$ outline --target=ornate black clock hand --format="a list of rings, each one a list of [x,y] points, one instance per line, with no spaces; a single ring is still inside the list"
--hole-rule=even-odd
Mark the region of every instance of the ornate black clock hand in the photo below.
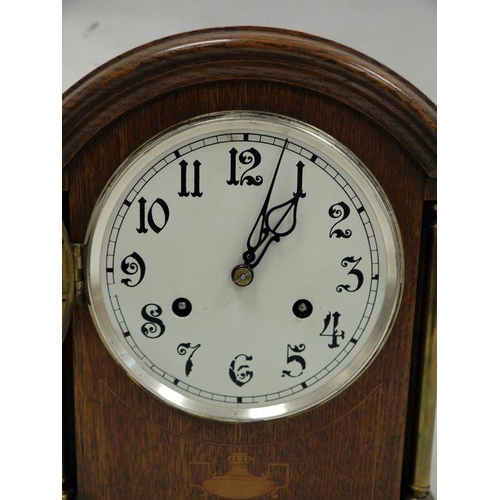
[[[285,202],[274,207],[267,212],[264,217],[264,221],[259,240],[256,245],[252,245],[249,238],[247,242],[247,251],[243,254],[243,258],[246,265],[255,268],[260,262],[272,242],[279,242],[281,238],[286,236],[292,233],[296,226],[297,216],[297,208],[299,199],[305,196],[302,190],[294,194],[292,198]],[[292,222],[288,229],[281,231],[279,230],[283,222],[293,209]],[[273,215],[282,210],[282,216],[273,224],[270,222]],[[262,246],[262,250],[257,257],[256,253]]]
[[[292,233],[296,226],[297,218],[297,210],[299,199],[306,196],[302,189],[302,173],[304,165],[300,160],[297,164],[297,190],[290,199],[269,209],[269,203],[276,179],[277,175],[288,141],[287,139],[282,150],[265,200],[260,212],[247,240],[247,249],[243,256],[244,264],[236,267],[233,271],[232,276],[234,282],[241,286],[246,286],[253,280],[253,270],[261,261],[264,255],[272,242],[279,242],[281,238]],[[288,229],[280,230],[281,226],[291,211],[292,213],[292,221]],[[260,250],[259,256],[256,254]]]
[[[266,197],[255,223],[247,239],[247,251],[243,255],[244,262],[249,266],[255,258],[254,250],[260,247],[267,238],[269,233],[266,221],[269,204],[276,180],[283,156],[289,141],[286,139],[280,153]],[[256,244],[252,246],[252,241],[256,239],[257,240]],[[255,237],[258,231],[257,239]]]

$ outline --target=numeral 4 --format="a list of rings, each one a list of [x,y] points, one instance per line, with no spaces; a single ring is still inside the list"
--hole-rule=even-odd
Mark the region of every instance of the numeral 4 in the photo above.
[[[344,339],[345,335],[345,331],[338,331],[338,327],[339,319],[341,315],[337,312],[333,313],[329,312],[324,320],[324,327],[319,336],[325,336],[332,337],[331,341],[328,345],[329,348],[335,348],[339,347],[339,344],[336,338],[340,338]],[[333,326],[328,334],[327,330],[331,322]]]

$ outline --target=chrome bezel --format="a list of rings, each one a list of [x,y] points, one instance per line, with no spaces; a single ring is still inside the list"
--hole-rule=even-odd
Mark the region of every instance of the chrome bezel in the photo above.
[[[243,111],[230,111],[201,116],[178,125],[158,135],[136,150],[117,170],[106,186],[94,209],[86,236],[87,259],[86,264],[86,283],[92,317],[99,334],[107,349],[133,380],[160,400],[192,415],[226,421],[258,421],[275,419],[300,413],[331,399],[353,383],[367,368],[382,348],[392,328],[401,300],[404,271],[403,247],[395,215],[385,194],[375,178],[356,156],[334,138],[311,126],[291,118],[270,113]],[[387,265],[387,278],[384,301],[379,316],[359,354],[338,376],[295,400],[249,408],[238,405],[210,403],[193,398],[150,375],[130,352],[121,332],[115,328],[107,312],[102,296],[101,254],[107,222],[123,191],[142,169],[161,153],[170,148],[169,142],[181,143],[206,133],[237,127],[252,130],[266,130],[308,143],[313,148],[334,161],[354,182],[368,201],[376,217],[383,240],[379,246],[385,250]]]

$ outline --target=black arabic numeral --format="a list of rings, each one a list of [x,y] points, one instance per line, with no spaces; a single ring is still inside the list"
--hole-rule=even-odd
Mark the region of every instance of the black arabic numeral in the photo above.
[[[152,229],[157,234],[165,227],[169,219],[169,209],[167,204],[162,198],[157,198],[150,206],[146,213],[147,200],[143,196],[138,200],[139,206],[139,227],[136,229],[138,233],[148,233],[148,227]]]
[[[123,278],[120,282],[129,287],[134,287],[140,284],[143,279],[145,274],[146,268],[144,261],[138,253],[134,252],[124,258],[121,264],[121,269],[124,274],[135,277],[135,280],[128,278]]]
[[[157,338],[161,336],[165,331],[165,327],[163,322],[158,317],[163,313],[161,308],[158,304],[149,303],[144,306],[141,311],[141,315],[147,322],[141,327],[141,331],[147,338]]]
[[[305,344],[293,345],[288,344],[287,347],[287,364],[295,362],[299,364],[302,370],[298,373],[294,373],[290,370],[282,370],[282,377],[288,376],[295,378],[301,376],[306,367],[306,363],[305,359],[301,356],[297,354],[303,352],[306,348]]]
[[[186,376],[189,376],[192,370],[193,366],[192,358],[197,349],[202,345],[198,344],[193,346],[189,343],[182,343],[176,348],[179,355],[185,356],[189,351],[190,353],[187,359],[185,366],[185,372]]]
[[[343,202],[339,202],[339,203],[332,205],[329,209],[328,213],[330,217],[336,220],[336,221],[330,230],[329,236],[331,239],[334,235],[338,238],[350,238],[353,232],[349,229],[343,230],[334,228],[348,217],[350,213],[350,209],[348,205]]]
[[[186,197],[190,195],[193,197],[200,197],[204,194],[200,190],[200,168],[201,164],[197,159],[193,163],[193,191],[187,191],[188,164],[185,160],[181,160],[179,164],[181,169],[181,190],[177,193],[182,197]]]
[[[345,290],[352,293],[360,289],[364,281],[364,277],[362,273],[359,269],[356,269],[357,266],[362,259],[361,257],[356,259],[353,255],[350,257],[345,257],[341,262],[342,267],[346,267],[350,264],[354,264],[350,270],[347,274],[355,276],[357,282],[354,288],[349,284],[341,284],[336,287],[337,292],[341,292]]]
[[[344,339],[345,335],[345,331],[338,331],[338,327],[339,319],[341,315],[337,312],[333,313],[329,312],[324,320],[324,327],[319,336],[327,336],[332,337],[331,343],[327,344],[329,348],[335,348],[340,347],[336,338],[340,338]],[[326,333],[332,319],[333,321],[331,333]]]
[[[243,354],[238,354],[232,361],[229,368],[229,375],[232,382],[241,387],[250,381],[253,377],[253,371],[250,370],[250,365],[246,362],[254,360],[253,357]]]
[[[251,148],[242,152],[238,155],[239,151],[233,148],[229,151],[230,155],[230,178],[226,181],[228,185],[243,185],[243,184],[260,186],[264,180],[261,175],[254,176],[248,175],[248,172],[259,166],[261,162],[261,155],[255,148]],[[238,162],[243,165],[250,165],[242,174],[238,180],[237,175],[237,164]]]

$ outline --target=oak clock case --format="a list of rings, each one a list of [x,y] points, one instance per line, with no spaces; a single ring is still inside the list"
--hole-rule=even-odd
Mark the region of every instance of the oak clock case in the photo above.
[[[177,35],[136,49],[99,68],[65,93],[63,111],[63,196],[66,233],[63,242],[63,324],[72,310],[69,333],[63,338],[67,405],[63,497],[100,498],[429,498],[428,441],[434,402],[432,376],[435,301],[431,230],[435,203],[435,109],[427,99],[394,73],[348,48],[301,33],[259,28],[227,28]]]
[[[357,159],[333,139],[301,122],[268,113],[232,112],[200,117],[154,139],[128,158],[106,190],[92,219],[86,245],[88,257],[87,282],[92,313],[99,333],[112,354],[134,380],[165,402],[202,417],[236,421],[271,419],[297,413],[336,395],[359,375],[383,344],[399,304],[402,279],[402,252],[395,218],[380,188]]]

